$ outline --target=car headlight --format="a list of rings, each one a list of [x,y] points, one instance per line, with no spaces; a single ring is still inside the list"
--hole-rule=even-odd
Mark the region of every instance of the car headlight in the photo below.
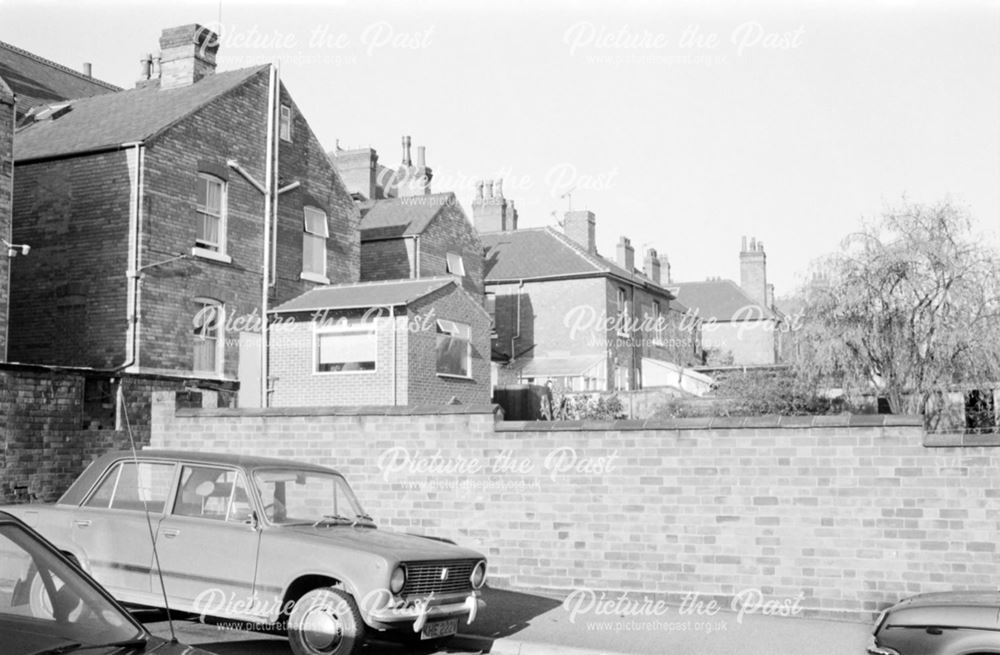
[[[401,565],[394,570],[390,579],[390,585],[389,583],[390,591],[394,594],[398,594],[404,587],[406,580],[406,569]]]
[[[479,589],[484,585],[486,578],[486,561],[480,561],[474,568],[470,577],[471,583],[474,589]]]

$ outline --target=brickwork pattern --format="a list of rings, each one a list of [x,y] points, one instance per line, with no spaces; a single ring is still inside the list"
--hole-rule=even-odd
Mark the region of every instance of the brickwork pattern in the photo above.
[[[0,237],[10,240],[11,234],[13,179],[13,143],[15,108],[13,96],[2,80],[0,80]],[[9,274],[10,261],[5,252],[0,252],[0,362],[5,357],[7,341]]]
[[[995,470],[1000,463],[998,451],[986,448],[924,448],[919,422],[868,417],[690,420],[596,424],[495,424],[492,413],[469,414],[337,415],[333,412],[246,413],[235,410],[183,410],[176,416],[169,398],[154,407],[152,445],[288,457],[335,466],[347,476],[374,517],[385,527],[447,537],[488,554],[491,575],[513,586],[635,591],[674,600],[691,590],[726,602],[738,591],[755,587],[769,597],[796,598],[807,612],[865,617],[906,595],[937,590],[989,587],[997,558]],[[437,456],[466,469],[442,472],[425,464]],[[468,473],[471,461],[482,464],[482,471]]]

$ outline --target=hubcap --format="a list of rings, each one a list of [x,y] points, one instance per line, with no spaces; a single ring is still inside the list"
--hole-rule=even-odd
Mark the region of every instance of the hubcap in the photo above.
[[[334,650],[340,645],[343,636],[343,632],[339,617],[329,608],[317,608],[310,611],[304,618],[302,625],[302,637],[306,644],[316,652],[330,652]]]

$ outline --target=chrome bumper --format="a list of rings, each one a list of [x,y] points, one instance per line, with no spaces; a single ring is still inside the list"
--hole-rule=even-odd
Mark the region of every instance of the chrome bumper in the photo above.
[[[420,633],[427,621],[439,619],[450,618],[467,614],[466,624],[471,624],[475,619],[479,610],[485,608],[485,603],[476,591],[466,596],[463,600],[455,601],[451,599],[432,600],[420,602],[416,602],[411,606],[382,608],[369,612],[369,621],[378,624],[387,624],[397,628],[401,624],[412,622],[413,631]]]

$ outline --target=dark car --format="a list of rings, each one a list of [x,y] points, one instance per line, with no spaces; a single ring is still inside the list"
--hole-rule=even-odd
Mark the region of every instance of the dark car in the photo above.
[[[211,655],[205,651],[155,638],[142,626],[99,585],[35,531],[10,514],[0,511],[0,633],[3,655],[40,655],[70,653],[79,650],[98,655],[117,652],[140,653],[155,652],[159,655]]]
[[[876,622],[871,644],[868,649],[869,655],[973,655],[1000,654],[1000,591],[964,591],[921,594],[904,600],[884,611]]]

